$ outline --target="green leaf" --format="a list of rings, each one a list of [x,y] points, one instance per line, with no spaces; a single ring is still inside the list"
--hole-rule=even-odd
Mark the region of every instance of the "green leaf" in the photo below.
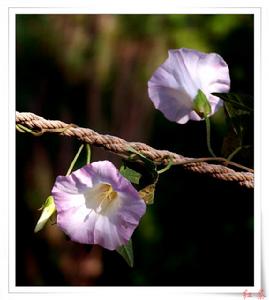
[[[131,147],[129,147],[128,150],[130,152],[133,154],[135,154],[135,156],[130,155],[129,160],[134,160],[136,155],[137,156],[144,162],[144,163],[147,168],[152,170],[156,170],[156,166],[154,162],[138,151]]]
[[[132,240],[130,239],[127,244],[120,247],[115,250],[125,259],[125,260],[130,267],[133,267],[134,265],[134,258],[133,253]]]
[[[140,179],[142,175],[134,170],[128,167],[124,164],[123,164],[120,169],[120,171],[121,175],[122,175],[131,182],[135,184],[139,184]]]
[[[233,137],[232,131],[228,131],[228,135],[225,139],[225,150],[227,147],[226,155],[230,155],[237,147],[242,147],[246,145],[253,145],[254,116],[253,111],[253,98],[250,96],[241,94],[229,93],[226,94],[222,93],[213,93],[213,95],[220,97],[224,102],[224,107],[229,121],[232,126],[233,132],[237,135]],[[229,147],[231,149],[228,151]]]
[[[53,197],[51,196],[49,196],[46,200],[42,208],[43,208],[41,215],[35,227],[34,232],[36,233],[42,229],[45,225],[49,219],[53,214],[56,210],[56,209]]]
[[[193,108],[196,113],[202,118],[204,118],[210,115],[211,113],[211,106],[205,94],[199,89],[197,94],[193,102]]]
[[[242,111],[249,112],[253,112],[253,99],[251,96],[242,94],[230,93],[213,93],[211,94],[220,98],[224,101],[225,104],[230,103],[233,107],[235,109],[239,109]]]
[[[239,137],[236,133],[234,128],[231,125],[229,130],[226,134],[223,140],[221,151],[221,155],[224,157],[228,157],[233,151],[241,145],[241,141]]]
[[[225,108],[228,116],[230,120],[235,132],[239,139],[241,145],[248,144],[253,144],[252,140],[253,132],[253,122],[254,124],[253,116],[253,112],[248,111],[236,108],[233,103],[225,102]]]
[[[151,184],[140,190],[139,193],[140,197],[144,200],[147,205],[153,204],[154,203],[154,199],[156,183],[152,183],[154,184]]]
[[[136,190],[141,190],[151,185],[155,185],[159,177],[159,172],[161,173],[171,167],[172,163],[172,161],[162,170],[158,171],[155,163],[144,155],[133,148],[131,147],[130,146],[128,150],[132,153],[128,159],[124,161],[124,166],[139,174],[140,175],[139,182],[137,183],[133,181],[133,183],[137,184],[136,188],[138,189]],[[145,190],[144,192],[148,192],[146,197],[148,202],[153,202],[154,194],[150,193],[149,194],[149,190]],[[137,160],[137,156],[138,157],[140,161]],[[121,172],[122,170],[124,168],[121,168]],[[133,180],[132,176],[131,177]],[[152,194],[151,196],[149,195]]]
[[[239,109],[235,109],[233,105],[230,103],[225,103],[225,108],[233,126],[236,133],[240,140],[242,140],[243,136],[244,126],[244,118],[247,119],[247,117],[248,113]]]
[[[133,171],[140,175],[139,182],[138,181],[138,178],[134,177],[133,180],[134,181],[138,182],[138,183],[133,183],[138,191],[148,186],[149,185],[157,182],[159,176],[158,171],[156,166],[154,166],[154,168],[137,161],[125,160],[123,162],[123,166],[121,167],[120,172],[122,171],[124,165],[125,169],[127,167]]]

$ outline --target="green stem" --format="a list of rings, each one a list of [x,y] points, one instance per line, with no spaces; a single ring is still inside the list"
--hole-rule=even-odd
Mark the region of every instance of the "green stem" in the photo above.
[[[248,146],[239,146],[227,157],[227,161],[233,160],[231,159],[239,152],[243,149],[247,149],[251,147],[252,146],[246,145]]]
[[[162,169],[157,171],[158,175],[159,174],[163,173],[170,169],[173,164],[173,162],[174,161],[170,160],[167,166]]]
[[[72,162],[71,163],[69,168],[66,174],[66,176],[70,175],[71,172],[81,152],[84,146],[84,144],[82,144],[79,148],[79,149],[76,154]]]
[[[91,149],[89,144],[86,144],[87,155],[86,159],[86,163],[89,164],[91,160]]]
[[[229,161],[225,158],[221,157],[206,157],[202,158],[197,158],[189,159],[189,158],[180,162],[174,162],[174,165],[182,165],[194,163],[201,162],[211,162],[209,161],[223,162],[224,165],[231,165],[244,170],[248,172],[252,172],[253,174],[254,170],[253,169],[246,167],[238,163],[232,162],[233,161]]]
[[[25,131],[25,129],[21,127],[23,125],[17,124],[16,125],[16,129],[20,132],[24,133]]]
[[[227,158],[228,161],[232,160],[232,159],[237,153],[241,151],[242,147],[243,146],[240,146],[236,148]]]
[[[207,142],[207,146],[208,150],[213,157],[217,157],[216,156],[213,150],[212,151],[211,142],[211,132],[210,121],[208,117],[206,117],[205,120],[206,124],[206,128]]]
[[[35,131],[24,126],[20,124],[18,124],[17,123],[16,128],[19,132],[25,133],[26,132],[33,134],[35,136],[39,136],[43,134],[43,133],[42,129],[40,132],[35,132]]]

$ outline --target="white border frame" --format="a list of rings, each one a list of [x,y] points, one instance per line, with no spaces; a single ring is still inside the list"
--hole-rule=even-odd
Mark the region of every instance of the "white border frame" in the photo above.
[[[260,245],[261,239],[261,205],[260,201],[261,197],[261,184],[262,180],[261,173],[261,156],[256,146],[261,144],[261,135],[262,129],[261,122],[257,122],[261,117],[261,88],[260,84],[261,76],[261,29],[261,7],[192,7],[186,8],[178,3],[160,4],[158,0],[152,1],[148,1],[140,7],[131,3],[128,7],[121,1],[117,1],[118,5],[113,4],[108,7],[106,1],[100,0],[96,3],[87,4],[87,8],[83,7],[86,3],[78,0],[75,7],[65,7],[70,5],[70,1],[66,1],[65,5],[57,3],[58,7],[49,8],[45,7],[47,5],[46,1],[38,1],[41,3],[40,8],[26,7],[20,7],[19,1],[12,7],[7,7],[9,10],[9,36],[8,36],[9,48],[9,115],[2,119],[7,120],[11,128],[15,122],[15,118],[14,114],[15,108],[15,14],[31,13],[40,14],[54,13],[77,14],[81,13],[86,14],[98,14],[107,13],[112,14],[131,13],[171,14],[169,13],[190,14],[207,14],[230,13],[241,14],[243,13],[255,15],[255,119],[255,210],[255,272],[254,270],[255,282],[254,287],[229,287],[225,288],[221,287],[206,288],[198,287],[143,287],[136,289],[135,294],[145,297],[156,295],[166,297],[169,293],[169,298],[176,299],[179,294],[183,293],[185,300],[189,298],[191,292],[202,297],[201,293],[218,293],[218,299],[228,296],[224,294],[226,293],[242,298],[242,294],[245,289],[252,293],[258,292],[261,285],[261,275],[260,271],[261,261]],[[85,287],[15,287],[15,191],[13,186],[15,175],[15,162],[13,159],[15,156],[15,133],[9,128],[8,142],[9,148],[9,205],[8,209],[9,225],[8,233],[9,239],[8,249],[9,257],[9,269],[8,292],[10,297],[11,294],[18,295],[21,293],[30,293],[26,297],[32,297],[31,293],[52,293],[72,293],[78,293],[80,294],[89,293],[93,296],[101,296],[106,289],[105,296],[112,298],[111,292],[121,289],[118,295],[122,294],[122,290],[128,289],[128,293],[131,288],[107,288]],[[205,295],[206,300],[211,298],[216,299],[216,294]],[[36,1],[28,1],[29,5],[37,5]],[[241,3],[246,4],[247,0]],[[266,246],[263,244],[263,251]],[[6,14],[3,19],[6,20]]]

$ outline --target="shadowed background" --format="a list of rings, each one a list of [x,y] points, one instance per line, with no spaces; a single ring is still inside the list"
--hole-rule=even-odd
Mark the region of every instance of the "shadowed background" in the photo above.
[[[218,52],[229,65],[231,80],[231,91],[253,95],[253,15],[16,15],[16,110],[35,113],[49,119],[56,119],[90,128],[98,132],[115,135],[130,141],[144,142],[156,148],[170,150],[189,157],[208,157],[204,122],[189,122],[184,125],[175,124],[165,119],[159,111],[155,110],[147,94],[147,82],[155,70],[167,57],[168,49],[185,47],[207,52]],[[176,166],[160,177],[156,190],[155,204],[147,207],[147,212],[133,236],[135,267],[131,269],[116,252],[111,252],[98,246],[91,247],[74,243],[68,240],[52,221],[38,234],[32,233],[40,214],[39,209],[49,194],[57,175],[64,175],[79,146],[79,142],[71,138],[49,135],[38,137],[17,133],[16,138],[16,284],[20,286],[95,285],[115,285],[240,286],[253,285],[254,254],[253,247],[253,223],[254,203],[253,192],[231,183],[226,183],[189,173]],[[212,134],[213,147],[219,155],[227,148],[224,137],[228,130],[221,111],[214,118],[214,126]],[[109,159],[119,167],[121,161],[113,154],[92,147],[93,160]],[[253,151],[236,156],[234,160],[253,168]],[[85,161],[82,156],[77,167],[82,166]],[[253,141],[253,131],[248,135]]]

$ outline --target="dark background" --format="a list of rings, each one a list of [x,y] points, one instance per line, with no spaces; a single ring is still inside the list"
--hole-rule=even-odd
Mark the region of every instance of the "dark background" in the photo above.
[[[16,15],[16,110],[33,112],[49,119],[56,119],[94,129],[98,132],[115,135],[128,140],[145,142],[156,148],[170,150],[189,157],[200,157],[209,156],[206,146],[205,122],[191,122],[181,125],[168,121],[160,112],[155,110],[147,94],[147,82],[155,70],[167,57],[168,49],[185,47],[207,52],[218,52],[229,65],[231,80],[231,91],[253,95],[253,15]],[[254,239],[253,228],[254,202],[253,191],[238,186],[234,183],[227,183],[185,171],[178,166],[163,174],[158,182],[154,206],[148,206],[147,211],[133,237],[135,264],[131,269],[118,254],[101,248],[82,245],[68,241],[55,224],[49,224],[37,235],[33,231],[40,214],[38,210],[50,193],[56,176],[65,174],[79,146],[79,142],[69,138],[52,135],[36,137],[18,132],[16,138],[16,284],[20,286],[97,285],[112,286],[116,285],[187,286],[248,286],[254,284]],[[228,128],[224,113],[220,111],[213,118],[212,140],[214,149],[220,156],[225,150],[225,138]],[[119,167],[121,161],[115,155],[93,147],[93,160],[109,159]],[[253,168],[253,152],[246,155],[238,155],[234,160]]]

